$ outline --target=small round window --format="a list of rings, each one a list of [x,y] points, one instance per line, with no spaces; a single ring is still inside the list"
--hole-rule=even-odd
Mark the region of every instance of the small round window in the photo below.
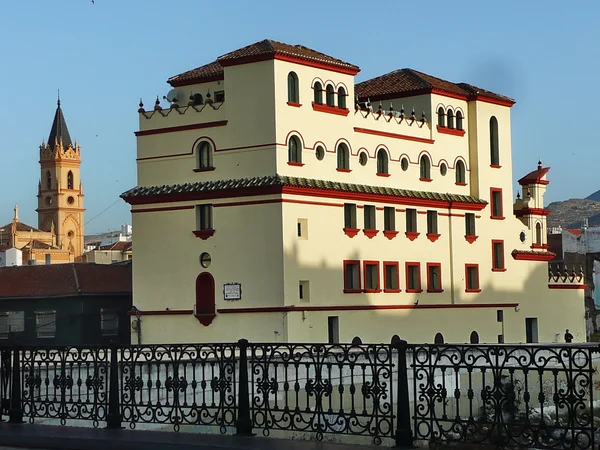
[[[447,165],[445,163],[441,163],[440,166],[440,172],[442,176],[445,176],[447,173]]]
[[[521,232],[519,237],[521,242],[525,242],[526,238],[526,236],[525,232]]]
[[[68,204],[72,205],[74,202],[74,197],[70,196],[69,196],[67,200]]]
[[[409,166],[409,163],[407,158],[402,158],[401,163],[401,167],[403,171],[407,171]]]
[[[74,233],[72,230],[67,233],[67,234],[69,238],[73,238],[74,237]]]
[[[324,159],[325,153],[324,149],[322,146],[318,146],[316,149],[315,153],[317,160],[321,161]]]
[[[368,161],[368,157],[366,153],[367,152],[361,152],[359,158],[359,162],[362,166],[366,166],[366,165]]]
[[[210,254],[206,252],[202,252],[200,256],[200,263],[203,268],[208,268],[211,264],[212,259]]]

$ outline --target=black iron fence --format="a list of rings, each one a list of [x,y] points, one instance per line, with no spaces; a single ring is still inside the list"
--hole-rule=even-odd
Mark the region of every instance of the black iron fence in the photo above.
[[[0,416],[14,423],[54,420],[62,424],[84,421],[94,426],[137,428],[142,425],[172,425],[176,431],[183,425],[191,425],[248,435],[258,433],[322,439],[327,434],[357,436],[381,443],[409,446],[418,440],[441,446],[464,443],[511,447],[562,448],[590,448],[600,439],[600,395],[600,376],[595,365],[600,364],[599,346],[555,345],[412,345],[395,338],[389,345],[248,343],[159,345],[83,348],[41,348],[25,347],[0,349]]]

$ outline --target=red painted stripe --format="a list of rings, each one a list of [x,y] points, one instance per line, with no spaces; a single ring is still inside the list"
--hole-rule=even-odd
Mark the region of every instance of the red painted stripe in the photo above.
[[[141,311],[139,310],[136,312],[131,311],[127,313],[130,316],[134,316],[139,315],[143,316],[158,315],[189,315],[193,314],[193,310],[151,310]]]
[[[179,126],[161,128],[146,130],[138,131],[134,133],[137,136],[143,136],[175,132],[191,130],[224,126],[226,126],[228,122],[227,120],[223,120],[219,121],[201,123]]]
[[[157,208],[133,209],[132,208],[131,213],[136,213],[157,212],[169,211],[180,210],[186,210],[193,209],[195,205],[188,205],[184,206],[177,206],[169,207]]]
[[[559,285],[549,284],[548,287],[550,289],[567,289],[582,290],[586,288],[586,285]]]
[[[387,132],[357,127],[353,127],[355,132],[373,135],[393,138],[396,139],[400,139],[418,142],[432,144],[436,141],[430,139],[422,138],[400,134]]]

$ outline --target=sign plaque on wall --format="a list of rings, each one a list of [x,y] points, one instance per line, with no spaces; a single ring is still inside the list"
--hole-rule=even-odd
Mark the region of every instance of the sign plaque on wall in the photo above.
[[[234,282],[232,283],[227,283],[223,285],[224,300],[241,300],[242,291],[241,290],[241,283]]]

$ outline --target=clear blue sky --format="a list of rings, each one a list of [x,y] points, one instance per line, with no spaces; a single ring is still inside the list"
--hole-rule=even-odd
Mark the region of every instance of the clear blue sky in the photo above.
[[[56,105],[56,91],[60,88],[63,108],[72,138],[78,139],[82,149],[87,234],[114,229],[131,220],[128,206],[117,195],[135,185],[135,137],[139,97],[150,107],[156,95],[167,93],[167,77],[215,60],[216,56],[266,38],[307,46],[360,66],[359,81],[407,66],[454,82],[464,81],[517,99],[512,114],[514,180],[534,168],[539,155],[552,168],[547,201],[587,196],[600,188],[598,173],[599,134],[600,92],[597,88],[600,64],[597,30],[600,2],[530,1],[514,0],[495,2],[477,0],[413,2],[389,1],[297,1],[99,0],[22,0],[1,3],[0,82],[4,89],[3,106],[0,110],[0,144],[3,166],[0,202],[0,223],[9,222],[15,201],[19,203],[21,220],[37,226],[38,145],[47,138]]]

